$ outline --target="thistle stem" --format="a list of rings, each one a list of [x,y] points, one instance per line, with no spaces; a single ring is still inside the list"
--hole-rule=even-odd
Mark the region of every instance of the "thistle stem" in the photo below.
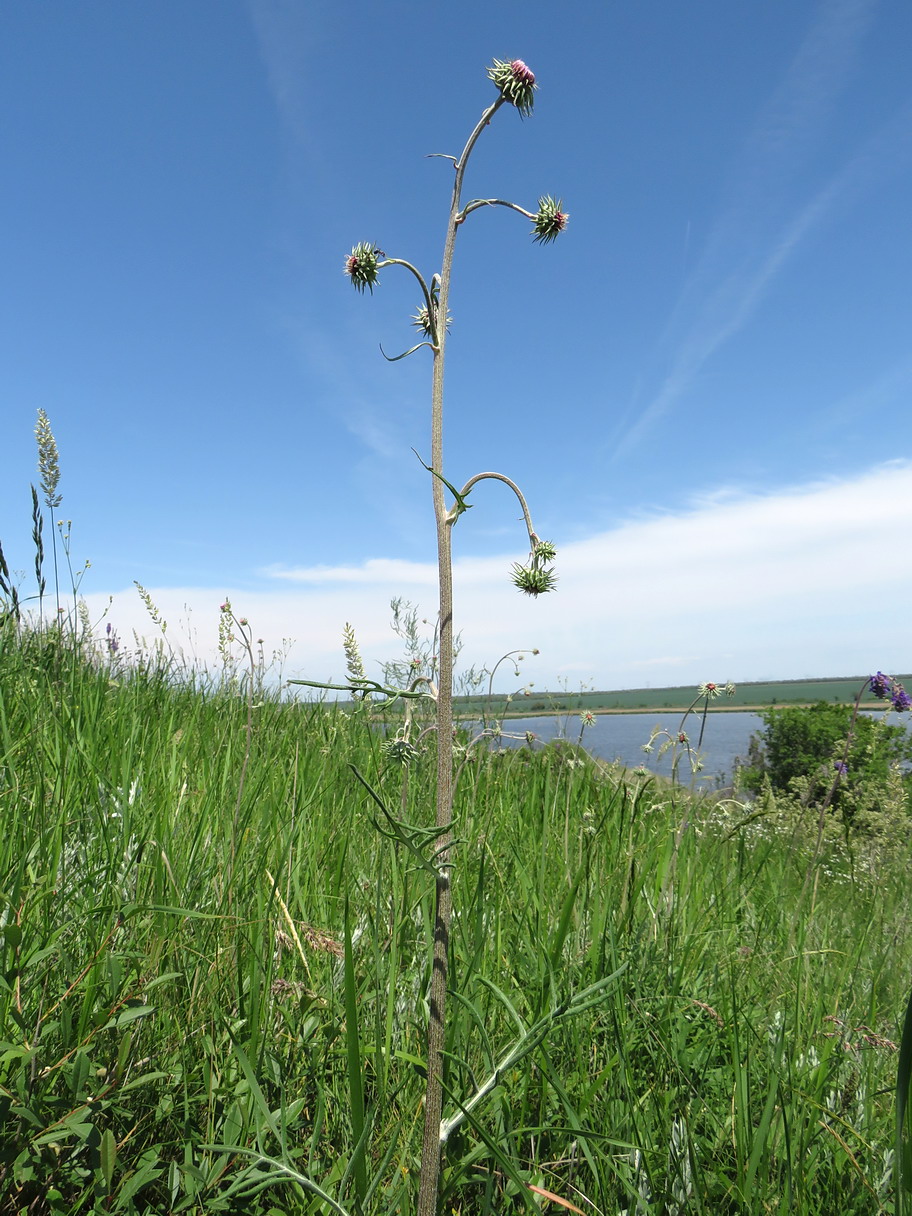
[[[432,486],[437,538],[439,595],[439,676],[436,720],[437,746],[436,827],[441,830],[436,883],[436,904],[432,962],[429,995],[429,1021],[427,1051],[427,1079],[417,1216],[437,1216],[441,1145],[440,1137],[443,1091],[443,1072],[449,940],[452,911],[452,894],[448,861],[452,843],[453,759],[453,618],[451,524],[445,502],[443,482],[436,476]],[[455,166],[455,177],[441,270],[436,315],[445,319],[448,315],[448,299],[463,180],[467,162],[475,143],[505,99],[501,95],[482,115]],[[446,324],[439,325],[433,366],[432,405],[431,468],[443,474],[443,401]]]

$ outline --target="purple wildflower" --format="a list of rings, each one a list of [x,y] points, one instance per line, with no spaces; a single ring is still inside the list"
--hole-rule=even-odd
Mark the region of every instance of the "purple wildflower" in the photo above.
[[[487,71],[488,76],[499,90],[504,100],[516,107],[522,116],[529,116],[532,112],[534,101],[534,93],[537,88],[534,74],[525,62],[519,59],[508,61],[502,61],[495,59]]]
[[[880,699],[884,699],[890,696],[892,682],[891,678],[878,670],[875,675],[871,676],[869,682],[872,693]]]
[[[834,761],[834,769],[839,776],[846,776],[848,772],[848,765],[843,761]]]
[[[892,708],[897,712],[904,712],[912,709],[912,698],[904,689],[901,684],[894,684],[891,700]]]

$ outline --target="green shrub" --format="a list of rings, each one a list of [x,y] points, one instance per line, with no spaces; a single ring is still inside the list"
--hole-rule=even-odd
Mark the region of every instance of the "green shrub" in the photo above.
[[[853,708],[821,701],[809,707],[790,706],[775,708],[761,713],[765,728],[751,739],[748,763],[740,772],[740,783],[745,790],[759,792],[766,778],[773,791],[783,793],[795,790],[797,781],[807,802],[824,801],[844,759],[846,770],[835,791],[832,804],[848,822],[862,801],[869,812],[896,786],[896,772],[912,760],[912,739],[902,727],[888,724],[884,718],[858,715],[853,722]],[[908,788],[908,777],[902,779]],[[851,738],[846,752],[846,739]]]

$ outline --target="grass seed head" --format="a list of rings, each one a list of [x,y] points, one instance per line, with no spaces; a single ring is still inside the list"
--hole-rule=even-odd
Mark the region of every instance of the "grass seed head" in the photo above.
[[[58,448],[46,412],[39,408],[35,432],[38,449],[38,465],[45,504],[50,509],[56,508],[61,503],[61,495],[57,492],[60,476]]]

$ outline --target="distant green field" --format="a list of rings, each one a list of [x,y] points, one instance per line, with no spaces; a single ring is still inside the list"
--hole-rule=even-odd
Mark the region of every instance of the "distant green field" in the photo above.
[[[512,696],[507,713],[522,716],[584,710],[607,712],[687,708],[698,696],[698,686],[688,686],[568,693],[534,692]],[[869,677],[861,675],[853,677],[839,677],[768,682],[749,682],[737,685],[735,694],[730,697],[724,695],[709,703],[712,710],[728,710],[791,704],[805,704],[823,701],[848,704],[853,702],[859,689]],[[483,711],[503,713],[506,697],[496,694],[491,697],[484,696],[456,698],[458,713],[463,716],[479,714]],[[873,704],[877,701],[867,692],[862,703]],[[912,676],[898,676],[901,681],[912,682]]]

